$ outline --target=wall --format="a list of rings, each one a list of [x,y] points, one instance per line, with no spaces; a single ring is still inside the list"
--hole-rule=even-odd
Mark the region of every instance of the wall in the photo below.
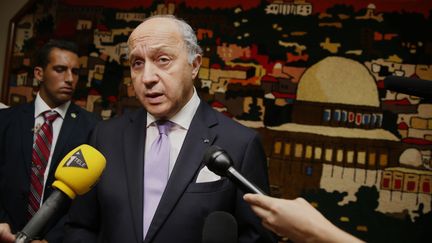
[[[23,7],[28,0],[16,0],[12,1],[0,1],[0,33],[2,33],[0,36],[0,80],[4,79],[3,78],[4,67],[5,57],[5,52],[7,44],[8,33],[9,27],[9,22],[12,17]],[[2,87],[0,84],[0,94],[2,91]]]

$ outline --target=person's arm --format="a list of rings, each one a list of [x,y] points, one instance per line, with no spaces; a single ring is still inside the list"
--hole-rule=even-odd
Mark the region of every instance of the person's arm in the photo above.
[[[259,188],[269,194],[269,183],[268,179],[266,158],[264,150],[257,133],[253,138],[249,139],[249,142],[246,147],[241,165],[235,165],[241,174],[246,178],[252,182]],[[248,242],[258,242],[263,243],[276,242],[276,236],[261,225],[259,219],[254,214],[247,203],[243,199],[244,191],[238,190],[237,200],[236,215],[235,215],[239,225],[239,243]]]
[[[5,166],[5,156],[6,138],[5,134],[7,129],[6,124],[7,126],[8,117],[10,117],[9,113],[10,109],[0,110],[0,194],[5,192],[3,190],[6,186],[5,176],[4,176],[6,172],[4,168]],[[3,198],[5,197],[0,197],[0,242],[3,242],[3,237],[7,237],[6,239],[10,238],[10,235],[13,235],[13,239],[14,241],[15,237],[12,233],[11,229],[9,224],[10,222],[9,216],[5,209],[3,205]],[[5,236],[2,235],[5,234]]]
[[[298,198],[294,200],[281,199],[255,194],[246,194],[243,199],[250,204],[253,210],[262,220],[262,224],[268,229],[281,236],[287,237],[294,242],[362,242],[362,241],[340,229],[334,225],[328,220],[317,210],[305,200],[302,198]]]

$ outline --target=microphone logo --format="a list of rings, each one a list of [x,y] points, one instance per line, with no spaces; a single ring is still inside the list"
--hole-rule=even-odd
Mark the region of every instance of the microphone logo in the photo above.
[[[85,169],[89,169],[88,168],[87,164],[82,154],[81,149],[79,149],[66,161],[63,167],[76,167]]]

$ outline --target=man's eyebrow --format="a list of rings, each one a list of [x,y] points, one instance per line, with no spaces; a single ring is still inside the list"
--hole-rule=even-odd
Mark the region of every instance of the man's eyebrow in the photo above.
[[[62,68],[66,69],[68,67],[66,65],[62,65],[58,64],[60,65],[53,65],[53,68]]]
[[[140,53],[142,53],[142,52],[141,48],[137,48],[137,47],[133,49],[128,55],[128,59],[131,59],[136,58],[142,56]]]
[[[63,69],[68,69],[68,66],[67,65],[63,65],[59,64],[60,65],[53,65],[52,67],[56,69],[60,69],[58,68]],[[79,69],[79,67],[73,67],[70,69]]]
[[[132,59],[136,57],[136,56],[133,52],[132,50],[132,52],[128,54],[128,59]]]
[[[172,47],[162,44],[161,45],[149,47],[146,47],[146,53],[147,51],[150,55],[161,52],[172,51],[177,49]],[[139,49],[141,48],[136,47],[130,52],[129,56],[131,57],[135,57],[138,55],[135,53],[139,52]]]

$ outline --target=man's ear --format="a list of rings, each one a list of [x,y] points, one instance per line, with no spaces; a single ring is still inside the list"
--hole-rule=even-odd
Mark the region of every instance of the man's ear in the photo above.
[[[202,62],[202,56],[199,54],[198,53],[195,57],[195,58],[192,63],[192,69],[193,67],[192,74],[192,79],[196,79],[195,78],[197,75]]]
[[[42,67],[38,66],[37,66],[35,67],[34,68],[34,76],[39,82],[43,81],[43,72],[44,72]]]

